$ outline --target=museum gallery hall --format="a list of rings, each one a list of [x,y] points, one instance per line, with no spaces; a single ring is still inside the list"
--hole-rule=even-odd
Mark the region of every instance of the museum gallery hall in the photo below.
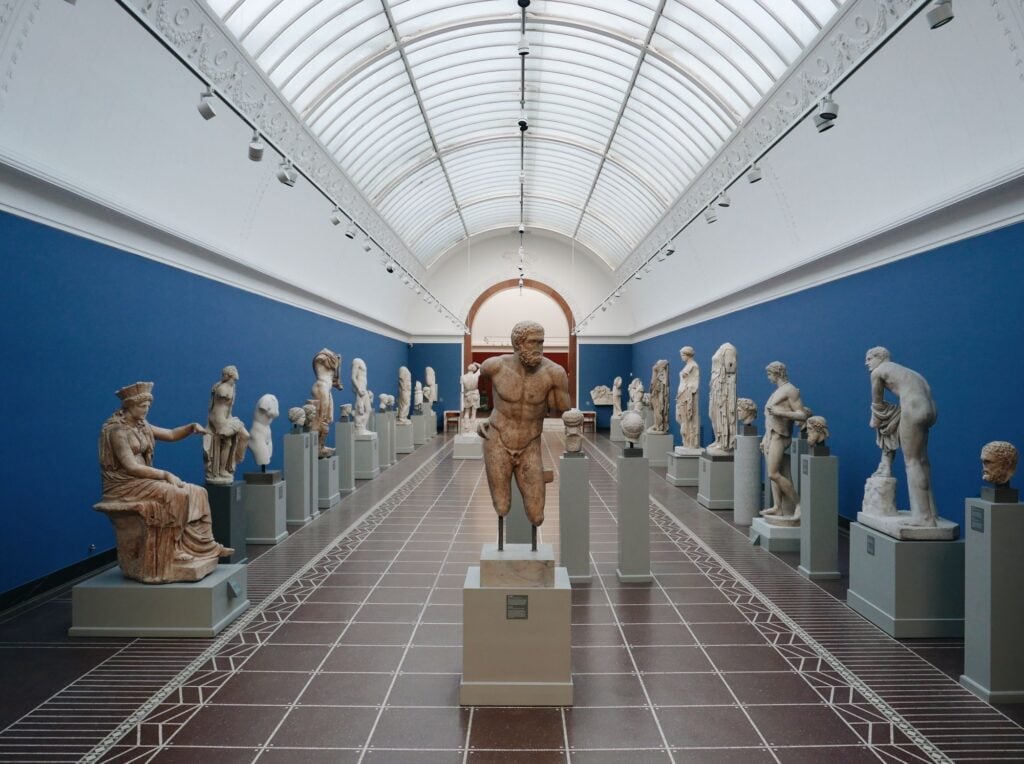
[[[664,763],[1024,761],[1024,504],[1018,491],[1024,322],[1024,4],[1017,0],[5,0],[0,3],[0,320],[5,525],[0,564],[0,762]]]

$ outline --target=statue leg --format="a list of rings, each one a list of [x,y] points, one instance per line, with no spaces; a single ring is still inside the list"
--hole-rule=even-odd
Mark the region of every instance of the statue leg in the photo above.
[[[901,447],[904,453],[910,504],[911,520],[912,524],[933,527],[937,524],[937,513],[930,483],[930,464],[927,453],[928,433],[927,427],[910,421],[904,416],[901,420],[900,429]]]
[[[501,444],[499,435],[496,431],[492,431],[489,437],[485,438],[482,444],[485,469],[493,506],[500,519],[508,514],[511,504],[511,481],[513,470],[511,457]]]
[[[541,439],[538,435],[524,450],[515,469],[515,477],[522,496],[527,517],[534,526],[542,526],[544,519],[545,489],[541,451]]]

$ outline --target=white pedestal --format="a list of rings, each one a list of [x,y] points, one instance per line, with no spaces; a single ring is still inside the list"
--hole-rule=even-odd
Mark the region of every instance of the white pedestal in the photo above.
[[[752,521],[760,513],[762,498],[760,436],[756,434],[737,435],[734,456],[734,473],[733,480],[734,502],[734,523],[738,526],[750,526]]]
[[[415,447],[414,440],[414,426],[411,421],[406,423],[396,421],[395,432],[395,446],[396,454],[407,454],[412,453]]]
[[[74,586],[72,590],[72,624],[68,634],[73,637],[154,637],[177,638],[184,637],[207,638],[215,636],[248,607],[246,566],[221,564],[208,576],[197,582],[146,584],[124,578],[118,567],[108,569]]]
[[[733,509],[734,503],[733,493],[734,485],[734,458],[731,454],[727,456],[711,455],[705,453],[700,456],[699,468],[697,501],[703,506],[710,509]]]
[[[625,582],[652,582],[650,566],[649,495],[649,465],[646,458],[628,455],[617,457],[618,475],[617,538],[618,563],[616,574],[619,580]]]
[[[380,473],[379,460],[379,443],[378,434],[374,432],[364,434],[356,434],[355,439],[355,478],[361,480],[375,479]]]
[[[796,437],[791,440],[789,451],[790,461],[790,476],[797,496],[801,495],[802,476],[801,469],[801,458],[805,455],[809,453],[810,447],[807,440],[803,438]]]
[[[460,434],[455,436],[453,459],[461,459],[478,460],[483,458],[482,445],[482,439],[474,433],[472,434]]]
[[[310,461],[310,503],[309,514],[310,518],[314,518],[318,516],[320,512],[319,503],[320,490],[319,485],[320,473],[318,453],[319,453],[319,432],[309,432],[310,444],[310,451],[309,455]]]
[[[699,467],[699,459],[703,449],[690,449],[691,453],[681,453],[678,449],[666,453],[666,481],[674,486],[691,487],[698,485]]]
[[[1024,558],[1019,547],[1024,536],[1024,503],[996,503],[978,498],[966,500],[965,516],[966,573],[965,592],[964,674],[959,678],[962,685],[988,703],[1024,703],[1024,663],[1021,659],[1021,646],[1024,642],[1024,600],[1021,593],[1021,583],[1024,579]]]
[[[526,515],[522,495],[514,477],[511,481],[511,508],[505,519],[505,542],[511,544],[532,544],[532,526]]]
[[[617,416],[613,415],[610,420],[610,440],[614,442],[625,442],[625,438],[622,432],[621,425],[621,415]]]
[[[567,571],[571,583],[583,583],[591,581],[590,566],[589,489],[589,458],[581,452],[573,454],[563,454],[559,460],[559,539],[560,561]]]
[[[424,445],[428,439],[427,428],[427,415],[421,414],[413,414],[411,418],[413,425],[413,444],[416,446]]]
[[[572,704],[571,652],[571,591],[568,575],[564,568],[556,567],[554,587],[509,587],[485,588],[480,585],[480,567],[468,568],[463,594],[463,672],[460,687],[461,705],[526,706],[564,706]]]
[[[816,456],[804,454],[801,459],[801,486],[800,493],[801,515],[800,529],[801,535],[800,544],[801,560],[797,571],[811,580],[839,579],[841,575],[838,569],[838,461],[836,456]]]
[[[246,542],[252,544],[275,544],[287,537],[287,487],[279,471],[264,473],[246,474],[243,490],[243,502],[247,516],[247,531]],[[272,482],[263,482],[261,478],[277,478]]]
[[[851,607],[890,635],[899,639],[924,638],[956,638],[964,635],[964,580],[965,544],[960,541],[900,541],[855,522],[850,524],[850,578],[847,601]]]
[[[302,526],[310,521],[310,460],[309,456],[310,440],[308,433],[289,433],[284,436],[284,462],[285,474],[289,487],[286,498],[286,510],[287,526],[294,529]]]
[[[645,405],[642,409],[642,416],[644,423],[644,433],[654,424],[654,417],[653,410]]]
[[[335,431],[336,451],[335,456],[338,460],[338,490],[341,495],[346,495],[355,490],[355,455],[354,436],[355,426],[353,421],[343,421],[335,423]]]
[[[333,508],[340,503],[341,498],[338,487],[338,455],[332,456],[318,460],[319,478],[319,491],[318,506],[321,511]]]
[[[666,466],[667,462],[666,453],[673,450],[673,437],[671,433],[654,433],[646,432],[643,444],[643,457],[647,459],[650,466],[655,466],[659,467]]]
[[[390,466],[390,461],[389,456],[391,448],[391,429],[387,417],[387,412],[378,412],[377,419],[378,429],[374,430],[378,435],[378,450],[379,470],[383,471]]]
[[[749,534],[751,544],[760,545],[768,551],[774,553],[800,551],[801,536],[800,526],[779,526],[768,524],[763,517],[756,517],[752,519]]]
[[[390,410],[387,414],[388,425],[390,432],[390,447],[387,456],[389,465],[393,465],[397,463],[397,440],[396,423],[397,413]]]

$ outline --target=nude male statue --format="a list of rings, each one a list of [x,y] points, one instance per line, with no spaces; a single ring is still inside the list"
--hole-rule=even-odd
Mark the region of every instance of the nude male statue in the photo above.
[[[545,415],[556,417],[571,407],[567,375],[562,367],[543,357],[544,328],[534,321],[521,321],[512,328],[511,341],[514,353],[485,359],[479,373],[492,381],[494,397],[493,409],[489,418],[478,425],[477,432],[484,440],[483,451],[486,474],[494,508],[499,517],[498,550],[504,549],[504,518],[511,508],[511,480],[514,475],[523,499],[526,514],[533,527],[533,549],[536,550],[536,529],[544,521],[545,487],[541,454],[541,437]]]
[[[889,351],[883,347],[875,347],[866,352],[865,364],[870,372],[872,397],[870,426],[876,430],[877,441],[883,453],[874,477],[891,477],[896,448],[902,448],[906,470],[910,503],[909,525],[931,527],[937,526],[937,513],[930,483],[930,464],[927,452],[929,430],[937,420],[937,411],[928,383],[919,373],[891,361]],[[899,397],[899,405],[886,402],[884,395],[886,388]]]
[[[314,357],[312,363],[315,379],[311,392],[311,401],[317,405],[316,420],[313,424],[312,430],[317,432],[319,437],[319,458],[327,458],[334,454],[335,449],[326,446],[329,429],[334,417],[334,404],[331,389],[344,389],[340,379],[341,356],[333,351],[323,347]]]
[[[460,433],[466,434],[474,431],[476,423],[477,413],[480,403],[479,381],[480,373],[480,364],[473,362],[468,365],[466,372],[460,379],[462,397],[460,421]]]
[[[769,381],[776,385],[776,389],[767,400],[765,407],[766,431],[761,444],[761,449],[766,458],[766,468],[772,484],[773,506],[760,512],[762,516],[781,520],[794,521],[800,518],[799,498],[790,477],[790,465],[789,450],[794,422],[803,422],[808,416],[808,409],[803,405],[799,391],[788,379],[788,370],[782,362],[774,361],[765,368]]]

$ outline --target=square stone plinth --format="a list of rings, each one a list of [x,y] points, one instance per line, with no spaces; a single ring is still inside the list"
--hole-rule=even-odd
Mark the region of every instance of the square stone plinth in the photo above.
[[[648,460],[650,466],[666,466],[667,459],[666,455],[673,447],[673,437],[671,433],[658,433],[646,432],[643,443],[643,454]]]
[[[176,638],[183,637],[206,638],[215,636],[248,607],[246,565],[220,565],[209,575],[200,581],[162,584],[146,584],[125,578],[118,567],[106,570],[72,588],[72,625],[68,634],[73,637],[155,637]]]
[[[556,568],[554,586],[542,588],[486,588],[480,586],[480,568],[469,567],[465,580],[463,598],[463,673],[460,688],[460,704],[465,705],[531,706],[563,706],[572,704],[573,686],[571,675],[571,590],[566,568]]]
[[[482,439],[474,433],[469,434],[460,434],[455,436],[453,458],[459,460],[478,460],[483,458],[482,445]]]
[[[698,503],[707,508],[715,510],[734,508],[734,459],[732,455],[713,455],[706,452],[699,457],[698,492],[697,499]]]
[[[790,552],[796,552],[800,550],[801,542],[801,529],[799,524],[792,526],[779,526],[770,524],[762,517],[754,517],[748,534],[752,544],[758,544],[771,553]]]
[[[395,450],[396,454],[408,454],[413,452],[415,447],[414,442],[414,427],[411,421],[401,422],[396,421],[395,430]]]
[[[959,534],[959,525],[951,521],[938,517],[936,526],[932,527],[911,526],[907,525],[911,516],[910,511],[901,511],[893,515],[882,515],[864,512],[857,512],[857,522],[866,527],[881,532],[898,540],[911,541],[951,541],[957,539]]]
[[[356,434],[354,444],[355,448],[354,473],[356,479],[363,480],[375,479],[380,473],[379,454],[379,439],[376,431],[363,434]]]
[[[247,517],[247,543],[272,545],[278,543],[287,537],[287,483],[283,480],[274,483],[264,484],[246,482],[243,493],[243,501]],[[245,475],[248,482],[249,475]]]
[[[339,490],[339,458],[336,454],[318,460],[318,510],[325,510],[330,509],[340,504],[341,498]]]
[[[680,453],[678,449],[666,453],[666,481],[673,486],[690,487],[698,485],[698,468],[701,449],[687,449],[690,453]]]
[[[625,442],[625,438],[622,432],[621,425],[621,415],[617,416],[612,416],[610,420],[610,432],[609,439],[613,442]]]
[[[547,587],[554,586],[555,557],[552,544],[539,544],[536,552],[532,551],[530,544],[505,543],[503,551],[498,551],[496,542],[483,545],[480,561],[480,586],[485,588],[502,587],[508,588]]]

